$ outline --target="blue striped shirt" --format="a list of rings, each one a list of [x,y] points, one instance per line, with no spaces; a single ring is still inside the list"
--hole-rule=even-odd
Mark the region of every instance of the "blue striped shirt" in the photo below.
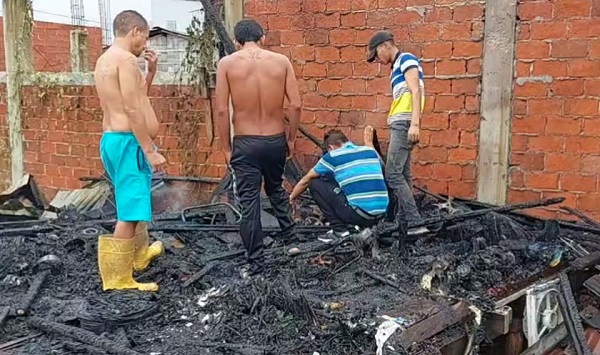
[[[339,185],[351,206],[357,207],[366,212],[372,215],[379,215],[387,211],[389,200],[387,187],[384,178],[381,164],[377,152],[373,148],[365,146],[357,146],[350,142],[346,142],[342,147],[329,152],[322,157],[313,169],[319,175],[323,175],[332,174]]]
[[[408,87],[405,77],[405,73],[410,69],[417,68],[419,73],[419,82],[421,93],[421,112],[423,111],[425,103],[424,84],[424,80],[423,70],[417,57],[410,53],[399,53],[392,66],[392,71],[390,77],[393,96],[393,100],[388,117],[388,125],[396,121],[410,121],[412,117],[412,95]]]

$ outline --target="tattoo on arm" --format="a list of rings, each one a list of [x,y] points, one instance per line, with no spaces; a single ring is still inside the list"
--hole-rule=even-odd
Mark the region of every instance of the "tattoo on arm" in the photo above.
[[[100,76],[102,80],[106,79],[109,75],[109,69],[107,67],[103,67],[100,72]]]

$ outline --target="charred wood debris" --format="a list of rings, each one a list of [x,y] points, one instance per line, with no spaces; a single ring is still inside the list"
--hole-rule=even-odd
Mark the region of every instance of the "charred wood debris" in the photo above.
[[[573,347],[578,354],[589,354],[578,308],[567,276],[572,270],[600,269],[600,224],[574,209],[562,209],[580,219],[579,223],[537,219],[520,211],[562,203],[564,198],[498,206],[433,193],[417,186],[416,199],[431,233],[411,240],[402,230],[390,231],[377,227],[359,232],[330,246],[316,239],[329,230],[309,194],[302,195],[294,209],[299,239],[288,245],[277,239],[278,228],[267,197],[262,196],[267,265],[265,278],[241,280],[238,271],[246,256],[238,233],[241,214],[234,202],[230,175],[220,180],[201,177],[154,176],[153,196],[165,196],[173,192],[171,182],[219,183],[208,202],[174,211],[156,211],[149,228],[153,238],[163,241],[167,251],[145,272],[136,276],[137,281],[157,281],[161,288],[158,293],[102,292],[96,261],[96,238],[113,230],[116,213],[110,182],[104,177],[82,178],[90,184],[77,191],[61,191],[49,204],[29,174],[18,185],[0,195],[0,354],[203,354],[362,354],[380,352],[387,354],[441,354],[440,350],[462,338],[467,339],[467,353],[480,353],[491,341],[484,329],[485,317],[496,308],[496,302],[548,275],[560,276],[562,288],[560,303]],[[585,325],[600,328],[596,299],[600,294],[600,275],[589,278],[584,285]],[[285,178],[294,185],[305,172],[294,157],[286,165]],[[322,148],[322,141],[301,130],[312,141]]]
[[[488,313],[496,310],[496,302],[544,277],[561,277],[560,305],[575,353],[590,354],[581,322],[600,330],[600,314],[597,308],[600,295],[600,273],[584,282],[584,310],[580,315],[567,274],[574,270],[600,269],[600,223],[569,207],[562,210],[580,219],[578,223],[534,218],[519,211],[560,204],[564,198],[498,206],[433,193],[417,186],[416,200],[431,234],[411,239],[402,230],[392,231],[377,227],[361,231],[331,245],[321,243],[317,238],[329,229],[308,193],[303,195],[294,207],[298,239],[287,245],[276,237],[279,230],[267,197],[262,195],[262,222],[265,233],[267,268],[264,278],[241,280],[238,271],[246,256],[238,233],[241,214],[234,202],[231,178],[182,177],[158,175],[153,178],[153,197],[164,196],[174,191],[171,182],[218,183],[208,203],[169,211],[156,211],[149,229],[153,238],[163,241],[167,251],[145,272],[135,276],[140,282],[155,281],[162,287],[157,294],[134,291],[102,292],[96,261],[96,238],[113,230],[116,213],[111,183],[104,176],[81,178],[90,184],[77,191],[60,191],[49,204],[28,174],[14,187],[0,195],[0,354],[315,354],[442,354],[441,350],[461,339],[468,339],[465,354],[486,353],[480,349],[492,342],[483,326]],[[295,185],[305,172],[294,157],[286,164],[285,179]],[[300,132],[322,149],[324,144],[301,127]],[[380,148],[375,134],[375,148]]]
[[[578,353],[587,354],[581,320],[566,275],[573,270],[589,268],[600,262],[600,225],[576,210],[564,209],[580,219],[578,223],[534,218],[519,211],[562,203],[562,198],[496,207],[465,199],[452,198],[417,187],[416,199],[432,234],[410,240],[402,231],[389,232],[376,227],[329,246],[316,239],[328,229],[309,195],[303,195],[295,209],[299,240],[285,246],[277,237],[278,226],[270,211],[268,199],[263,198],[263,223],[267,236],[267,270],[264,279],[241,280],[238,271],[246,255],[237,231],[240,215],[232,200],[229,176],[222,180],[208,203],[171,212],[157,211],[149,229],[153,237],[165,243],[166,251],[138,280],[159,282],[159,293],[123,292],[102,292],[96,261],[96,242],[98,235],[110,232],[114,225],[115,209],[109,181],[94,177],[86,188],[57,195],[48,205],[31,176],[26,176],[21,184],[0,196],[0,354],[107,354],[358,354],[375,353],[380,343],[386,354],[433,354],[460,337],[468,337],[470,353],[476,353],[490,341],[482,326],[487,313],[495,309],[495,302],[543,277],[562,274],[563,294],[560,299],[569,333]],[[286,169],[285,178],[294,183],[303,175],[300,165],[293,158]],[[187,178],[156,176],[155,193],[169,186],[171,180],[181,181]],[[383,322],[398,329],[387,339],[383,334]],[[595,304],[595,293],[590,292],[585,305]],[[591,290],[600,283],[591,278],[586,282]],[[213,182],[209,179],[190,178],[192,182]]]
[[[237,269],[244,263],[245,251],[238,234],[240,213],[232,201],[230,176],[221,179],[209,202],[177,211],[157,211],[150,226],[151,236],[164,242],[167,251],[145,272],[135,276],[140,282],[155,281],[161,286],[159,293],[102,292],[96,263],[98,234],[110,233],[116,220],[111,185],[102,177],[84,179],[90,182],[84,189],[60,194],[49,205],[29,175],[17,187],[0,195],[0,354],[300,354],[325,355],[372,354],[381,349],[386,354],[442,354],[439,350],[461,338],[468,339],[465,353],[483,353],[481,349],[491,342],[482,325],[498,301],[546,276],[560,277],[561,293],[559,298],[571,344],[576,354],[590,354],[581,323],[600,329],[600,316],[597,311],[600,283],[596,275],[586,280],[582,291],[573,292],[569,278],[574,270],[592,269],[592,276],[600,267],[600,224],[574,209],[563,209],[581,221],[544,220],[525,215],[522,210],[560,204],[564,198],[502,206],[496,206],[432,193],[419,187],[416,199],[431,233],[411,240],[402,231],[388,232],[377,227],[328,246],[316,239],[328,229],[309,195],[302,196],[296,207],[299,240],[285,246],[277,237],[278,228],[267,199],[263,198],[263,226],[266,233],[267,270],[263,279],[241,280]],[[214,179],[158,176],[154,179],[155,192],[168,188],[172,181],[215,183]],[[202,1],[227,53],[233,49],[209,1]],[[284,177],[295,184],[304,172],[296,159],[289,160]],[[301,133],[322,148],[322,142],[301,128]]]

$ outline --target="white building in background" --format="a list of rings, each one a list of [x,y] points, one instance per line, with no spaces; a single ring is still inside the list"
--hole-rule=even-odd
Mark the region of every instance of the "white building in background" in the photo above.
[[[204,13],[200,2],[195,1],[175,0],[151,0],[152,21],[151,22],[153,28],[150,32],[149,46],[159,53],[158,71],[176,74],[182,70],[182,64],[185,58],[188,40],[186,31],[195,16],[202,22],[204,19]],[[146,63],[142,61],[141,65],[145,69]]]
[[[182,64],[185,58],[188,40],[188,36],[182,33],[165,29],[161,27],[153,27],[150,31],[149,47],[155,50],[159,55],[159,59],[157,69],[160,72],[166,72],[172,74],[178,74],[183,67]],[[139,59],[140,68],[145,71],[147,63],[143,58]]]
[[[175,0],[151,0],[151,19],[152,27],[160,27],[171,31],[185,33],[193,18],[195,16],[199,13],[202,8],[201,2],[197,1]]]

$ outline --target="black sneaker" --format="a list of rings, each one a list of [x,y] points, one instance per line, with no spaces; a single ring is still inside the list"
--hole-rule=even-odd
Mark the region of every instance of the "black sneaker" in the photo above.
[[[396,221],[382,221],[384,222],[380,222],[377,226],[377,230],[381,233],[386,234],[397,232],[400,230],[400,224]]]
[[[289,228],[280,232],[276,238],[276,241],[280,244],[287,245],[293,243],[298,242],[298,235],[297,235],[295,226],[293,226]]]
[[[333,244],[337,242],[341,239],[349,236],[350,234],[351,233],[347,230],[338,230],[338,231],[331,229],[323,236],[317,238],[322,242],[326,244]]]

